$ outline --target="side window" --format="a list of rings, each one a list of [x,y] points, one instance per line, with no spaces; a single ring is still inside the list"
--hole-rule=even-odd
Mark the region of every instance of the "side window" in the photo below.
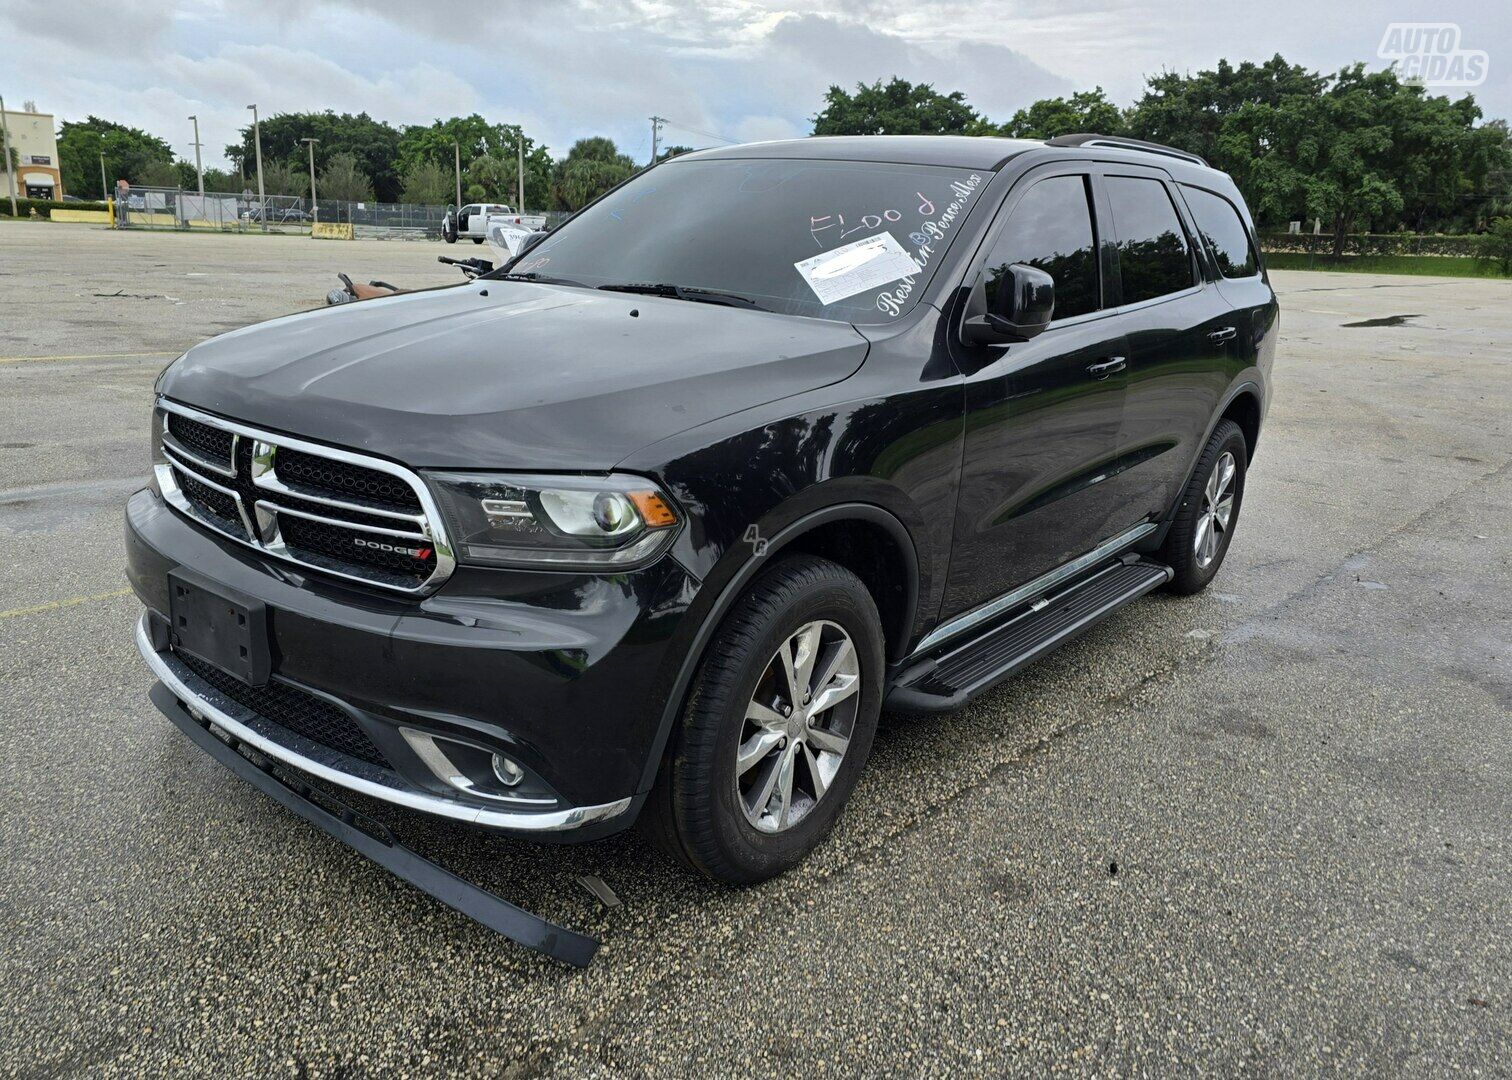
[[[1022,263],[1050,273],[1055,285],[1054,318],[1058,320],[1097,310],[1101,306],[1097,254],[1086,177],[1069,175],[1046,178],[1034,184],[1017,204],[986,261],[989,296],[994,293],[1000,278],[1011,264]]]
[[[1154,179],[1111,175],[1106,182],[1117,238],[1124,304],[1136,303],[1183,290],[1195,284],[1194,269],[1184,230],[1164,184]]]
[[[1222,276],[1229,278],[1243,278],[1258,274],[1258,262],[1245,225],[1237,209],[1226,198],[1203,189],[1183,185],[1185,196],[1200,232],[1213,252]]]

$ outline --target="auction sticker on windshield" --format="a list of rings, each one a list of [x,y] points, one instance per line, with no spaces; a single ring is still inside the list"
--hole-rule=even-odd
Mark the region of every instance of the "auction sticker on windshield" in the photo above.
[[[854,295],[876,289],[919,272],[919,265],[889,232],[885,232],[834,249],[793,264],[822,304],[829,305]]]

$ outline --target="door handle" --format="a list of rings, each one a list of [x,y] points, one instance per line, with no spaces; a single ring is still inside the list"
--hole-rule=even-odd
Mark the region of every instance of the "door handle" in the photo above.
[[[1127,366],[1127,361],[1125,357],[1113,357],[1108,360],[1090,365],[1087,369],[1088,373],[1098,380],[1104,379],[1117,372],[1124,370]]]
[[[1233,339],[1237,336],[1237,332],[1236,328],[1230,326],[1220,328],[1208,335],[1209,339],[1215,343],[1221,343],[1229,341]]]

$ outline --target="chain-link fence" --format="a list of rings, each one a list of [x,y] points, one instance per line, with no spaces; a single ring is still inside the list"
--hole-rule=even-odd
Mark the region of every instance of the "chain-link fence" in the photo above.
[[[298,196],[269,195],[262,198],[249,189],[239,194],[179,189],[133,186],[123,202],[116,203],[116,224],[126,227],[250,232],[254,231],[308,233],[315,223],[352,225],[355,237],[439,239],[448,206],[320,199],[317,204]],[[568,215],[559,211],[539,212],[552,227]]]

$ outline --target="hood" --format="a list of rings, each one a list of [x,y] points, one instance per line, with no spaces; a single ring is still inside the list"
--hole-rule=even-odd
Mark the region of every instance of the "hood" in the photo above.
[[[672,299],[519,282],[481,281],[300,313],[229,333],[195,346],[163,375],[158,390],[175,400],[257,426],[374,453],[417,467],[584,470],[607,470],[641,447],[737,411],[841,381],[858,369],[869,346],[851,325]]]

